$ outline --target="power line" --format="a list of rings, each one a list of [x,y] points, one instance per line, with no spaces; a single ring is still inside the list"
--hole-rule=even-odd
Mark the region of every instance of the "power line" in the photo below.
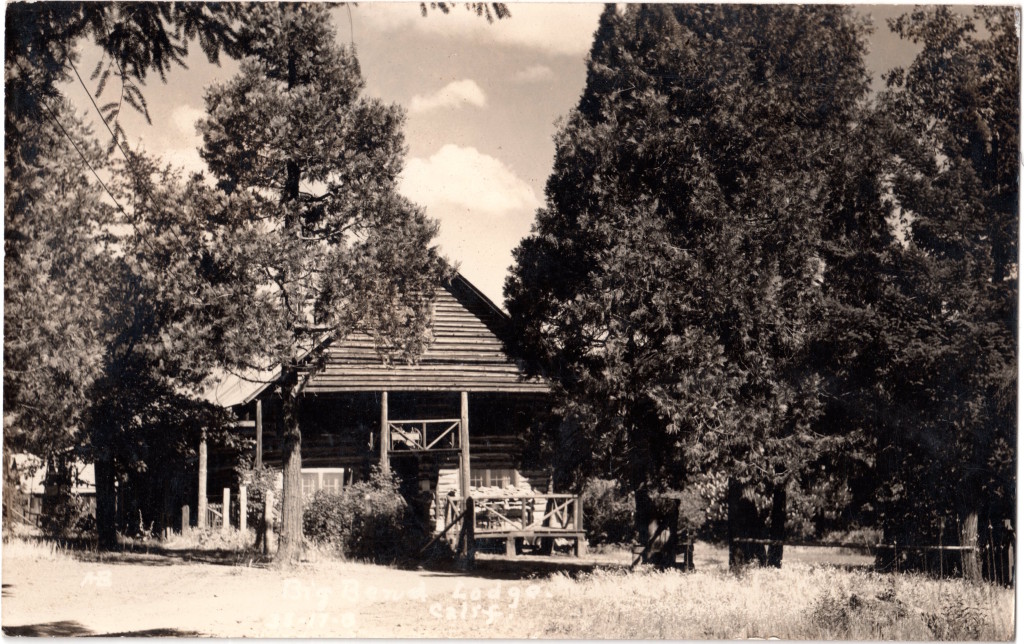
[[[98,182],[120,211],[131,221],[131,217],[114,196],[111,191],[102,180],[74,139],[60,121],[60,120],[50,107],[41,98],[37,101],[46,111],[49,115],[51,119],[72,145]],[[26,77],[28,77],[27,73],[20,63],[15,59],[15,63]]]
[[[100,119],[111,136],[113,142],[120,151],[130,171],[138,176],[138,171],[132,159],[127,153],[122,145],[120,140],[105,119],[102,112],[71,59],[67,57],[66,61],[73,71],[88,96]],[[168,229],[171,235],[177,243],[180,249],[187,254],[193,253],[173,229]],[[124,70],[114,56],[113,58],[118,68],[123,89],[125,81]],[[145,237],[139,229],[129,216],[130,223],[139,235]],[[128,216],[122,207],[122,212]],[[118,117],[120,109],[119,105]]]
[[[88,96],[90,101],[96,110],[99,116],[101,121],[110,134],[113,141],[129,164],[132,162],[123,148],[119,139],[105,119],[91,92],[85,84],[72,60],[68,57],[67,61]],[[122,74],[121,80],[124,84],[124,78]]]
[[[103,181],[75,140],[64,126],[55,112],[40,96],[37,101],[46,111],[53,122],[72,145],[99,184],[110,198],[145,245],[156,251],[152,243],[139,228],[133,217],[129,214],[112,193],[112,192]],[[180,248],[187,253],[189,252],[182,241],[172,229],[171,233]],[[15,57],[14,62],[27,79],[29,75],[25,69]],[[125,155],[126,161],[131,166],[131,160]],[[125,150],[121,149],[123,155]]]

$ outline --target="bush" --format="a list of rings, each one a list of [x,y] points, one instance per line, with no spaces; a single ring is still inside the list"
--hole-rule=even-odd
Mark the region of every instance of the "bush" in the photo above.
[[[632,492],[625,492],[617,481],[590,478],[585,485],[582,496],[584,523],[588,540],[592,545],[607,544],[626,544],[632,541],[635,530],[635,504]]]
[[[359,482],[345,488],[339,494],[319,490],[306,504],[303,515],[303,529],[307,539],[336,551],[344,557],[369,559],[376,561],[392,561],[410,553],[412,547],[418,544],[420,535],[410,528],[413,523],[408,516],[410,509],[400,492],[397,480],[375,469],[369,480]]]
[[[40,524],[43,533],[48,537],[55,539],[77,538],[95,531],[95,519],[93,510],[85,498],[66,490],[62,489],[55,493],[47,496],[44,500]]]
[[[264,466],[257,468],[246,465],[236,470],[239,485],[247,485],[247,525],[255,528],[259,525],[263,514],[267,490],[274,490],[280,471]],[[240,503],[232,503],[231,510],[231,520],[234,525],[239,525]],[[275,496],[275,508],[274,517],[279,521],[281,510],[281,495],[279,490]]]

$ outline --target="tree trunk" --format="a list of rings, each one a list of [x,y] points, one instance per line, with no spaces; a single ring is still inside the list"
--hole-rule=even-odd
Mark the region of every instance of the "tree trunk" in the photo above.
[[[735,569],[756,560],[759,565],[765,565],[767,559],[764,545],[739,542],[738,540],[763,538],[763,524],[754,502],[744,496],[744,486],[734,478],[730,478],[728,485],[728,515],[729,563],[730,569]]]
[[[101,550],[114,550],[117,545],[116,528],[115,499],[116,495],[114,469],[112,459],[109,455],[96,458],[94,465],[96,488],[96,520],[98,540],[98,545]]]
[[[635,508],[635,521],[638,545],[644,549],[641,558],[641,562],[645,564],[650,563],[650,557],[647,548],[652,536],[653,525],[654,521],[652,502],[648,487],[644,485],[634,490]]]
[[[774,486],[770,519],[769,538],[773,541],[784,541],[786,536],[785,528],[787,497],[786,485],[784,483]],[[783,545],[770,544],[768,548],[768,565],[777,568],[781,568],[783,556]]]
[[[978,511],[969,511],[962,520],[960,528],[960,547],[973,547],[973,550],[962,550],[963,572],[964,578],[971,581],[980,581],[982,577],[982,571],[980,553],[978,549]]]
[[[302,521],[301,436],[298,414],[298,401],[289,387],[282,391],[282,402],[281,417],[283,437],[282,445],[283,481],[280,538],[277,559],[281,564],[286,566],[297,562],[301,554],[303,542]]]

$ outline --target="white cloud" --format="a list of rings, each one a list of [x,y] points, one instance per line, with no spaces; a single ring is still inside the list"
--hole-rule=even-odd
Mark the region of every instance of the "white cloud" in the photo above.
[[[175,107],[171,113],[171,120],[179,132],[183,135],[190,138],[198,138],[195,126],[195,123],[206,116],[206,111],[184,104]]]
[[[420,113],[439,108],[460,108],[467,104],[478,107],[484,107],[487,103],[486,95],[476,82],[470,79],[465,79],[454,81],[437,91],[427,95],[414,95],[411,100],[410,111],[414,113]]]
[[[536,210],[541,204],[534,189],[498,159],[480,152],[474,148],[447,144],[428,158],[411,158],[400,178],[400,189],[403,194],[427,209],[427,214],[440,222],[439,244],[443,253],[459,264],[464,275],[497,303],[501,304],[503,283],[509,266],[513,263],[512,250],[530,230]]]
[[[513,76],[514,81],[522,83],[530,83],[553,79],[554,73],[551,68],[545,65],[534,65],[516,72]]]
[[[500,160],[480,152],[474,148],[447,144],[428,159],[413,158],[409,160],[401,177],[401,192],[418,204],[425,205],[432,216],[442,218],[446,212],[456,210],[475,215],[501,217],[513,212],[527,211],[531,215],[541,204],[533,188],[519,177]]]
[[[521,3],[509,5],[512,17],[490,23],[458,4],[453,5],[447,16],[438,11],[429,11],[427,17],[422,17],[417,3],[369,3],[360,3],[353,11],[356,16],[356,26],[361,19],[380,30],[392,32],[410,29],[446,37],[454,37],[492,45],[496,43],[522,47],[556,55],[585,56],[589,51],[603,5],[596,3]]]
[[[164,163],[168,163],[183,170],[183,177],[187,177],[196,172],[204,172],[207,170],[206,165],[199,155],[198,150],[194,147],[189,148],[168,148],[159,153],[160,158]]]

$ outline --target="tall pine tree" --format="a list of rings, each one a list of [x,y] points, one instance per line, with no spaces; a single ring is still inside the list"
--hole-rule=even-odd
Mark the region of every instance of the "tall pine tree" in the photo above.
[[[899,336],[878,384],[889,397],[889,409],[878,435],[879,469],[887,535],[894,540],[935,541],[943,534],[959,534],[962,545],[973,546],[1014,516],[1015,468],[1019,190],[1019,24],[1013,8],[977,8],[971,17],[945,8],[914,10],[891,23],[896,33],[923,46],[909,68],[894,70],[889,77],[889,89],[881,98],[881,108],[891,123],[892,159],[888,174],[892,195],[906,221],[907,245],[893,274],[893,325]],[[981,575],[981,563],[976,554],[964,558],[964,573],[971,578]]]
[[[589,60],[587,85],[579,105],[558,135],[555,165],[533,233],[517,248],[515,272],[505,285],[508,305],[519,334],[512,349],[555,378],[573,425],[566,438],[582,468],[607,461],[637,494],[638,524],[646,524],[647,497],[659,487],[684,481],[686,468],[722,467],[744,486],[757,486],[783,508],[785,486],[802,478],[810,456],[838,442],[813,428],[821,412],[822,379],[812,360],[811,345],[823,318],[825,261],[822,231],[836,189],[831,170],[842,164],[869,87],[863,61],[865,29],[846,9],[834,7],[651,6],[605,9]],[[777,526],[786,518],[776,510]]]
[[[448,270],[431,245],[437,226],[395,191],[404,153],[401,109],[359,96],[364,85],[354,51],[339,46],[326,6],[310,4],[262,4],[250,6],[238,39],[251,54],[243,60],[237,77],[207,90],[207,118],[199,124],[204,143],[201,153],[226,196],[222,219],[211,222],[234,242],[230,254],[214,259],[219,273],[240,278],[235,307],[223,320],[224,361],[236,367],[281,366],[285,376],[281,382],[284,481],[280,559],[287,563],[297,558],[302,544],[301,437],[297,412],[305,382],[318,366],[304,359],[307,351],[328,337],[341,338],[358,324],[375,332],[382,355],[393,358],[414,355],[426,341],[433,288]]]

